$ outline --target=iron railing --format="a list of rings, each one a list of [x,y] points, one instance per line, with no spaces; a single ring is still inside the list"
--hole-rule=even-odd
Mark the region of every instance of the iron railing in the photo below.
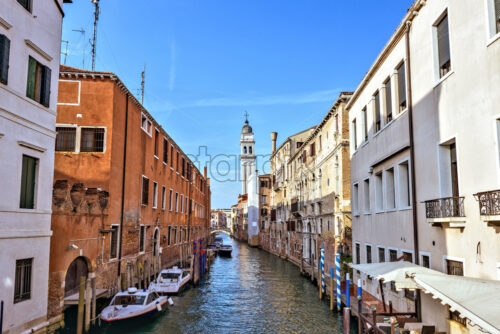
[[[443,198],[425,201],[426,214],[426,218],[432,219],[437,218],[461,217],[465,217],[464,206],[464,197],[446,197],[448,198]]]
[[[478,193],[474,195],[478,201],[479,205],[480,215],[485,216],[489,216],[500,215],[500,190],[493,190],[495,191],[490,191]]]

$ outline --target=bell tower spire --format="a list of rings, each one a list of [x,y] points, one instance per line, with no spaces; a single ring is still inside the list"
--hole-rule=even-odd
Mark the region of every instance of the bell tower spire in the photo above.
[[[253,129],[249,124],[248,118],[249,114],[246,110],[244,114],[245,118],[245,122],[242,128],[240,141],[241,153],[240,159],[241,169],[242,194],[248,194],[249,184],[249,179],[252,174],[255,170],[255,162],[256,158],[254,154],[254,147],[255,145]]]

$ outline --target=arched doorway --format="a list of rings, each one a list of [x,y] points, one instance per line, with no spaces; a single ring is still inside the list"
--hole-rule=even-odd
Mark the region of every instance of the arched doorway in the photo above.
[[[88,264],[89,262],[87,258],[80,256],[75,259],[70,265],[66,273],[65,282],[65,297],[79,292],[80,278],[83,276],[87,278],[89,272],[89,268]]]

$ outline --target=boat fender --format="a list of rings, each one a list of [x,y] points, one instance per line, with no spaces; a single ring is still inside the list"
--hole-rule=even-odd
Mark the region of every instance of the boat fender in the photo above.
[[[160,303],[158,301],[156,305],[158,311],[160,311],[158,312],[162,311],[162,307]]]
[[[168,297],[168,302],[171,307],[172,305],[173,307],[174,303],[171,297]]]

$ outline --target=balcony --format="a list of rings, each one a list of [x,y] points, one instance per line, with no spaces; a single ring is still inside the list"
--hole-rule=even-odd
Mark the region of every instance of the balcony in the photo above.
[[[456,227],[461,228],[465,227],[464,197],[446,197],[448,198],[443,198],[425,201],[426,217],[426,222],[435,226],[441,226],[446,225],[449,227]]]
[[[479,203],[479,209],[481,220],[486,223],[490,226],[500,226],[500,190],[496,190],[492,191],[489,191],[478,193],[474,195],[476,199]]]

